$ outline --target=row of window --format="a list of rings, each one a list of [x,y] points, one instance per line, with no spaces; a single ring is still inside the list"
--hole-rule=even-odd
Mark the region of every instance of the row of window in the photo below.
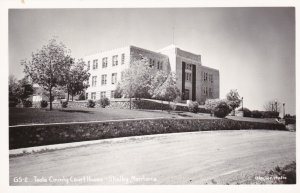
[[[191,83],[192,79],[192,73],[186,72],[185,73],[185,79],[186,81],[190,81]]]
[[[107,74],[102,74],[101,77],[101,85],[106,85],[107,83]],[[116,84],[117,82],[117,73],[112,73],[111,78],[111,84]],[[92,87],[96,87],[97,85],[97,76],[92,76]],[[123,76],[123,73],[120,74]],[[121,78],[122,80],[122,77]]]
[[[208,72],[201,72],[202,74],[203,79],[201,79],[205,82],[206,82],[209,81],[207,82],[213,83],[213,75],[211,74],[206,73]]]
[[[118,56],[119,55],[115,55],[113,56],[112,57],[112,66],[117,66],[119,61]],[[108,65],[108,57],[103,57],[102,60],[102,68],[106,68]],[[98,69],[98,59],[95,59],[91,62],[93,62],[92,70],[93,68],[93,70]],[[125,53],[121,54],[121,64],[124,64],[125,62],[125,54],[123,54]],[[90,61],[87,62],[88,66],[88,69],[90,69]]]
[[[212,88],[208,87],[204,87],[202,89],[203,91],[203,95],[210,97],[212,97],[213,93],[212,92]]]
[[[104,98],[108,96],[106,96],[106,91],[101,91],[100,94],[100,98]],[[91,98],[92,100],[96,100],[96,92],[91,92]],[[115,91],[113,90],[109,92],[111,93],[110,98],[114,98]],[[88,93],[86,93],[87,95],[87,99],[88,97]]]
[[[190,70],[192,70],[192,64],[186,64],[185,69]]]
[[[159,61],[157,61],[157,68],[158,70],[162,70],[163,68],[163,62]],[[156,61],[155,60],[150,58],[149,61],[150,67],[156,66],[155,65]]]

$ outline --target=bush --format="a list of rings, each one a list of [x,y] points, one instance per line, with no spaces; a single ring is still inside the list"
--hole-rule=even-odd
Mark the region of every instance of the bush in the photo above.
[[[101,106],[103,108],[104,108],[110,104],[110,102],[108,98],[104,97],[105,98],[101,98],[98,102]]]
[[[67,108],[68,104],[68,101],[61,101],[61,107],[63,108]]]
[[[30,107],[32,107],[32,101],[28,100],[24,100],[23,102],[23,106],[27,108]]]
[[[296,124],[296,119],[294,118],[285,118],[285,123],[286,125],[291,124]]]
[[[40,103],[41,108],[46,108],[48,106],[48,102],[44,100],[43,99]]]
[[[243,117],[251,117],[252,113],[251,112],[248,108],[242,108],[244,109],[241,108],[237,110],[239,111],[243,111]]]
[[[253,118],[262,118],[263,114],[259,111],[257,110],[255,110],[251,112]]]
[[[88,100],[87,105],[88,108],[94,108],[96,104],[95,101],[91,100]]]
[[[13,98],[12,100],[10,97],[9,102],[9,107],[16,107],[19,102],[18,99]]]
[[[223,101],[221,102],[215,107],[213,111],[214,111],[214,115],[217,117],[222,118],[226,117],[231,111],[231,109],[227,103]]]
[[[198,113],[199,111],[199,106],[198,102],[190,102],[188,105],[189,112]]]
[[[244,109],[246,110],[243,110],[243,116],[246,117],[251,117],[252,116],[252,112],[248,109]]]
[[[275,118],[279,117],[279,112],[271,111],[264,111],[263,113],[262,111],[263,117],[264,118]]]

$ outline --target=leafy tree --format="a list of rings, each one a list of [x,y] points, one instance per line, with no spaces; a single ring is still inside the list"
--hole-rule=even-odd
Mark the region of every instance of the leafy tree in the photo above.
[[[180,97],[180,90],[177,88],[176,83],[176,78],[174,74],[170,73],[167,78],[162,84],[157,86],[154,91],[153,94],[153,98],[156,98],[161,100],[170,101],[168,102],[175,100],[179,95]]]
[[[66,89],[68,94],[67,101],[69,101],[69,96],[70,94],[72,98],[72,102],[74,96],[82,93],[88,86],[88,80],[90,76],[90,75],[87,70],[85,62],[81,59],[76,62],[76,63],[71,65],[69,70],[66,73],[65,71],[65,76],[64,80],[66,81]]]
[[[150,98],[151,95],[149,93],[150,85],[153,78],[154,71],[153,70],[149,65],[148,59],[144,58],[145,59],[137,60],[133,60],[130,65],[130,68],[126,69],[124,72],[123,79],[121,83],[120,84],[121,89],[124,96],[130,98],[130,105],[131,103],[131,98],[135,97],[136,98]]]
[[[226,96],[227,103],[233,112],[234,113],[235,111],[234,110],[238,107],[240,106],[241,100],[241,99],[237,91],[238,90],[230,90],[230,91]]]
[[[279,112],[280,114],[281,110],[281,102],[280,102],[276,100],[269,100],[271,101],[267,101],[264,105],[264,109],[267,111],[272,111]]]
[[[9,78],[9,105],[10,107],[14,107],[20,102],[21,90],[20,85],[18,83],[16,78],[12,75],[10,75]]]
[[[121,83],[117,83],[117,84],[114,94],[114,98],[122,98],[122,90],[120,84]]]
[[[71,64],[73,63],[73,59],[69,56],[70,51],[66,49],[66,47],[62,42],[58,43],[55,39],[51,39],[48,44],[43,46],[41,49],[34,53],[32,53],[32,57],[30,61],[25,60],[20,63],[24,66],[24,73],[31,78],[32,82],[37,84],[42,87],[49,92],[50,99],[52,98],[52,94],[53,88],[64,84],[64,73],[69,69]],[[50,110],[52,110],[52,100],[50,100]]]
[[[157,89],[163,85],[167,79],[170,74],[164,71],[160,70],[161,71],[157,71],[153,76],[153,79],[151,81],[149,92],[152,97],[155,97],[155,90],[157,93]]]
[[[22,78],[24,79],[19,80],[18,85],[19,83],[20,91],[20,96],[19,96],[21,101],[24,101],[25,100],[33,94],[33,86],[29,81],[27,77]]]

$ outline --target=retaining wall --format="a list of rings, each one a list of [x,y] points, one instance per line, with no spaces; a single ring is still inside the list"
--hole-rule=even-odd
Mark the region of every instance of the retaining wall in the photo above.
[[[156,119],[154,120],[141,120],[119,121],[102,122],[92,123],[60,124],[55,124],[28,126],[13,126],[9,127],[9,149],[13,149],[45,145],[91,140],[131,136],[155,134],[181,132],[217,130],[231,130],[254,129],[285,130],[285,126],[281,124],[260,123],[254,122],[238,121],[226,119]]]

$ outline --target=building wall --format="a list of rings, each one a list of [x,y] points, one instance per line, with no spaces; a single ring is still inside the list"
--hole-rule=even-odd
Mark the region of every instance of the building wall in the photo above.
[[[197,75],[199,78],[197,82],[198,88],[200,90],[199,97],[199,102],[203,104],[204,103],[206,99],[215,99],[220,97],[219,94],[219,71],[215,69],[210,68],[205,66],[201,66],[197,72]],[[205,74],[206,72],[208,76],[206,81],[204,78],[205,78]],[[212,76],[212,82],[209,77],[209,76]],[[210,88],[212,92],[210,95],[209,90]],[[205,91],[207,87],[208,93],[205,92]]]
[[[86,91],[87,94],[88,92],[88,99],[91,99],[91,93],[96,93],[96,99],[100,99],[101,92],[106,92],[106,97],[110,98],[111,96],[111,91],[115,90],[117,84],[112,84],[112,73],[117,73],[117,81],[120,81],[121,77],[121,72],[127,68],[129,67],[130,61],[130,47],[123,47],[125,48],[121,48],[103,52],[89,56],[87,56],[83,59],[87,62],[90,61],[90,69],[89,71],[91,75],[89,79],[89,85],[90,85]],[[107,74],[107,81],[106,85],[102,85],[101,83],[101,79],[103,74]],[[114,66],[113,65],[112,57],[115,55],[118,55],[118,65]],[[105,68],[102,67],[102,59],[104,58],[107,57],[107,67]],[[98,67],[97,69],[93,69],[93,60],[96,60],[94,59],[98,59]],[[97,82],[96,86],[92,86],[92,80],[93,76],[97,76]],[[122,54],[125,54],[125,59],[124,64],[121,64],[121,58]]]
[[[90,86],[87,90],[88,95],[88,99],[91,99],[91,93],[96,93],[96,100],[101,98],[101,92],[106,92],[106,97],[111,98],[111,91],[115,90],[117,84],[111,84],[112,73],[117,73],[117,81],[121,81],[121,72],[130,67],[130,62],[135,59],[147,58],[156,69],[157,67],[157,62],[162,63],[162,70],[166,71],[170,71],[176,74],[176,83],[181,93],[184,93],[183,88],[189,90],[189,95],[181,100],[196,100],[201,103],[204,103],[207,98],[219,98],[219,71],[208,67],[202,66],[201,55],[197,55],[180,49],[173,45],[171,45],[156,52],[134,46],[130,46],[112,50],[89,56],[84,58],[86,62],[90,61],[90,72],[91,74],[89,82]],[[101,74],[107,74],[107,85],[101,85]],[[112,58],[114,55],[118,55],[118,66],[112,66]],[[108,57],[108,63],[106,68],[102,68],[102,57]],[[93,87],[92,84],[92,77],[97,75],[97,85]],[[93,60],[98,59],[98,69],[93,69]],[[183,76],[183,71],[191,74],[192,77],[186,79],[186,76]],[[125,60],[124,64],[121,64],[121,55],[125,53]],[[190,64],[189,68],[183,69],[183,62],[186,66]],[[203,77],[207,74],[207,80]],[[195,70],[194,77],[193,74],[193,70]],[[193,90],[195,92],[193,98]]]

